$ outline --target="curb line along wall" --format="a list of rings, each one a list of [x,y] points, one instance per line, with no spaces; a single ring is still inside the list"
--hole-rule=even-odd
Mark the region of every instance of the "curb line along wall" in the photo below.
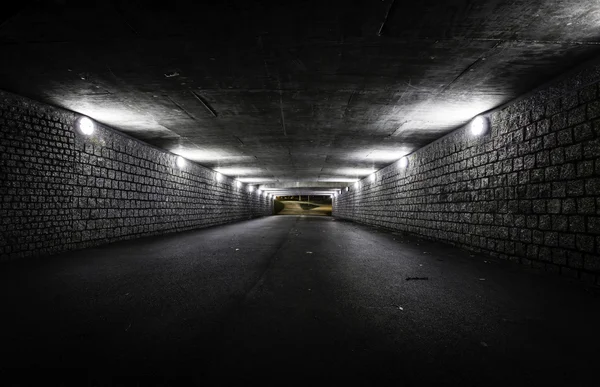
[[[214,171],[191,162],[180,168],[176,165],[177,155],[165,152],[96,123],[96,130],[88,137],[75,128],[75,122],[81,115],[36,102],[0,90],[0,262],[24,257],[58,253],[122,240],[212,226],[272,214],[272,200],[248,191],[246,184],[238,188],[233,179],[223,176],[218,177]]]
[[[600,266],[600,97],[599,93],[600,65],[594,63],[489,114],[490,128],[482,136],[472,136],[468,124],[408,156],[408,168],[401,169],[398,162],[376,172],[374,181],[367,177],[334,199],[333,216],[369,225],[416,234],[494,256],[599,284]]]

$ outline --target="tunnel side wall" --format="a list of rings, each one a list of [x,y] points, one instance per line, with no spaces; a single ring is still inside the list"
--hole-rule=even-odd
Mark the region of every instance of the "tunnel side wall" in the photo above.
[[[590,65],[558,80],[547,86],[490,114],[491,127],[485,135],[478,137],[471,135],[469,125],[457,130],[410,155],[408,168],[402,169],[395,163],[377,172],[374,181],[367,177],[334,200],[333,213],[336,217],[374,226],[416,234],[501,258],[598,283],[600,270],[600,109],[598,87],[600,65]]]
[[[45,105],[5,92],[0,92],[0,251],[1,261],[31,256],[51,254],[103,244],[115,241],[211,226],[272,214],[272,201],[249,191],[245,185],[237,189],[233,180],[224,176],[218,182],[214,171],[190,162],[181,169],[176,166],[176,155],[160,150],[108,128],[97,125],[93,135],[85,136],[75,129],[75,122],[80,116],[72,112]]]

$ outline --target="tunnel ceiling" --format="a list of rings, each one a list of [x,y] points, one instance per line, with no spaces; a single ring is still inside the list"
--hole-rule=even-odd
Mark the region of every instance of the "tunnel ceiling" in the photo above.
[[[315,188],[322,182],[346,182],[361,178],[436,139],[479,114],[527,92],[585,60],[600,54],[600,3],[596,0],[517,0],[369,1],[283,1],[279,2],[215,1],[212,5],[173,1],[150,7],[144,2],[105,1],[84,7],[77,1],[38,1],[0,11],[0,88],[84,114],[130,135],[247,182],[270,184],[310,181]]]

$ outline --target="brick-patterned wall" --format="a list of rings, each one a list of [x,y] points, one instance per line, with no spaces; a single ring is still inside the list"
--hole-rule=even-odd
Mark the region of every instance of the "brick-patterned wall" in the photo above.
[[[600,77],[600,66],[594,65],[563,78],[549,86],[490,114],[491,129],[481,137],[472,136],[468,125],[409,155],[409,167],[403,170],[395,163],[377,172],[374,181],[369,176],[334,200],[333,216],[375,226],[413,233],[491,255],[598,283],[600,271],[600,107],[598,84]]]
[[[99,125],[93,135],[85,136],[74,127],[78,114],[37,103],[5,92],[0,93],[0,261],[36,255],[52,254],[121,240],[204,227],[272,214],[272,201],[254,192],[250,193],[246,185],[237,188],[232,179],[224,176],[218,182],[215,172],[190,162],[180,169],[176,164],[176,156],[160,150]]]

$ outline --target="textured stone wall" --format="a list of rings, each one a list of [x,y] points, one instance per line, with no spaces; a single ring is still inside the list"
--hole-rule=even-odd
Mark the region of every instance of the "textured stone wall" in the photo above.
[[[370,225],[412,233],[482,252],[501,258],[598,283],[600,268],[600,106],[598,85],[600,66],[590,66],[558,81],[551,85],[490,114],[491,129],[481,137],[471,136],[468,125],[459,129],[409,156],[409,168],[402,169],[395,163],[377,172],[373,181],[369,176],[334,200],[334,216]]]
[[[43,105],[8,93],[0,92],[0,260],[6,260],[83,248],[120,240],[204,227],[272,214],[272,201],[254,192],[250,193],[246,185],[237,188],[232,179],[224,176],[218,182],[215,172],[190,162],[180,169],[176,164],[176,156],[157,149],[98,124],[93,135],[85,136],[75,129],[75,120],[80,117],[74,113]]]

